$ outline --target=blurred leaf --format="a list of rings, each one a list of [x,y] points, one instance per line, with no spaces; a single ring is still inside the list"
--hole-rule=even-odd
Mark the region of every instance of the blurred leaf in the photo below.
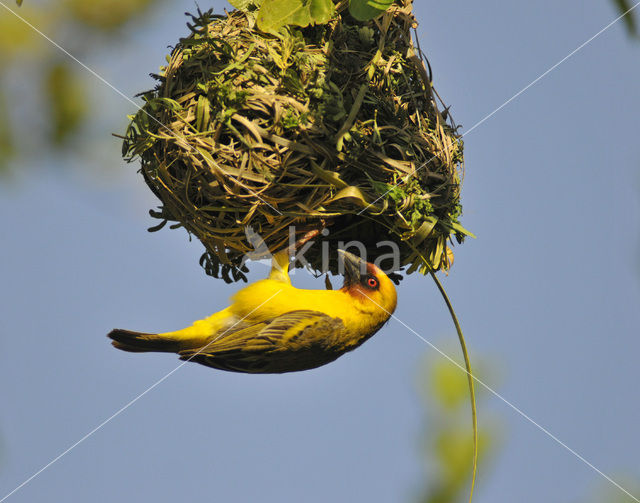
[[[89,114],[84,70],[72,64],[61,66],[59,51],[16,16],[0,15],[0,53],[3,59],[0,74],[0,94],[4,93],[4,112],[0,111],[0,163],[5,170],[15,163],[8,163],[11,152],[18,159],[27,152],[31,145],[37,144],[43,146],[29,153],[45,157],[51,155],[51,149],[63,148],[81,135],[84,141],[89,138],[85,133],[89,126],[97,124],[105,116],[100,113]],[[150,17],[144,14],[165,0],[68,0],[42,2],[33,0],[20,7],[21,14],[40,30],[62,45],[69,48],[83,60],[115,42],[126,48],[141,26],[150,24]],[[125,24],[137,18],[140,22],[135,30],[121,30]],[[6,119],[8,115],[21,121]]]
[[[623,18],[626,27],[629,34],[633,36],[638,36],[638,30],[635,16],[633,12],[628,12],[632,9],[633,5],[629,0],[612,0],[617,7],[621,15],[622,14],[627,13]]]
[[[23,54],[28,52],[33,53],[35,48],[41,45],[41,38],[18,18],[10,15],[0,16],[0,52],[3,57],[3,70],[6,70],[7,59],[15,56],[18,54]],[[43,29],[47,28],[43,23],[41,16],[36,13],[32,13],[33,9],[27,7],[24,15],[28,16]],[[38,19],[33,19],[34,15]]]
[[[310,24],[320,23],[326,23],[334,14],[334,5],[332,0],[264,0],[261,6],[258,16],[258,25],[261,30],[267,32],[276,32],[284,26],[289,25],[306,26]]]
[[[65,0],[68,6],[71,14],[76,20],[88,26],[104,31],[111,31],[117,29],[135,17],[143,13],[153,2],[153,0]]]
[[[586,503],[632,503],[632,498],[624,493],[618,488],[603,481],[599,485],[595,490],[589,491],[588,497],[581,499]],[[634,476],[629,474],[625,475],[619,475],[614,477],[619,484],[627,491],[636,496],[640,494],[640,484],[636,475]]]
[[[431,455],[437,462],[437,469],[426,490],[422,502],[427,503],[445,503],[464,502],[468,499],[469,483],[472,467],[469,461],[473,455],[473,439],[472,432],[464,425],[452,425],[443,420],[434,433],[432,441],[428,447]],[[490,452],[495,449],[497,442],[494,434],[490,428],[482,428],[479,433],[479,460],[485,460]]]
[[[393,0],[351,0],[349,4],[349,13],[356,19],[360,21],[368,21],[380,15],[386,11],[393,2]]]
[[[463,370],[450,362],[439,357],[429,357],[421,369],[420,381],[428,414],[425,431],[425,444],[428,474],[422,496],[419,501],[423,503],[463,503],[468,500],[473,466],[473,431],[469,422],[468,405],[468,390],[467,376]],[[486,464],[493,453],[497,451],[501,438],[501,431],[496,421],[483,412],[480,416],[478,435],[478,460],[482,472],[486,472]],[[475,375],[485,375],[485,369],[490,371],[492,376],[495,372],[495,365],[489,366],[488,360],[474,356]],[[482,377],[483,381],[492,380]]]
[[[446,360],[439,360],[431,363],[429,381],[430,389],[438,403],[447,409],[454,409],[468,402],[469,391],[466,374]]]
[[[8,110],[5,96],[0,87],[0,174],[8,169],[8,161],[15,151],[11,126],[11,119]]]
[[[84,85],[80,77],[72,71],[66,63],[55,62],[48,68],[44,82],[47,99],[50,109],[50,140],[55,145],[61,145],[68,141],[69,137],[78,131],[87,115],[87,99]]]

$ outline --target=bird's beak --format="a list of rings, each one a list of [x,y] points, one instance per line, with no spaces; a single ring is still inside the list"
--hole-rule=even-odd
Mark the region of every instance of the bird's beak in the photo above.
[[[367,268],[367,263],[360,258],[350,253],[343,250],[338,250],[339,259],[341,260],[344,267],[344,287],[348,287],[361,281],[361,277],[366,274]]]

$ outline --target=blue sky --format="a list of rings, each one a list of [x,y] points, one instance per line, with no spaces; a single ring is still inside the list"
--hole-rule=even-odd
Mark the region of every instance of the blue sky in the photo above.
[[[455,267],[444,282],[460,316],[471,354],[489,357],[501,377],[496,390],[604,472],[625,483],[640,479],[638,378],[640,274],[640,143],[639,44],[628,40],[620,23],[609,29],[465,137],[466,169],[463,225],[478,236],[457,247]],[[0,435],[4,445],[0,476],[0,498],[181,363],[173,356],[124,354],[111,349],[104,334],[115,327],[154,331],[176,329],[223,307],[235,288],[205,276],[198,264],[202,246],[179,231],[145,232],[153,223],[146,211],[157,204],[134,167],[119,160],[120,145],[108,135],[121,128],[132,105],[95,80],[89,80],[103,118],[105,148],[46,165],[20,167],[19,176],[0,185],[0,210],[4,216],[0,266]],[[57,501],[176,501],[208,496],[211,501],[410,501],[422,485],[421,438],[427,433],[418,388],[419,365],[434,350],[394,320],[364,346],[328,366],[308,372],[276,376],[251,376],[214,371],[194,364],[185,365],[6,501],[14,502]],[[416,7],[421,43],[430,58],[437,87],[465,132],[618,16],[608,2],[488,2],[421,2]],[[484,398],[478,417],[498,418],[504,433],[503,448],[490,465],[481,466],[475,502],[571,502],[609,484],[598,474],[496,398]],[[151,25],[137,36],[135,50],[107,46],[87,63],[128,96],[153,85],[147,75],[161,64],[167,47],[185,33],[183,12],[194,8],[191,2],[171,2],[155,14]],[[429,279],[413,275],[400,284],[397,317],[430,341],[456,356],[455,334],[444,305]],[[298,286],[323,288],[323,282],[298,271],[293,278]],[[251,277],[262,277],[267,269],[258,264]]]

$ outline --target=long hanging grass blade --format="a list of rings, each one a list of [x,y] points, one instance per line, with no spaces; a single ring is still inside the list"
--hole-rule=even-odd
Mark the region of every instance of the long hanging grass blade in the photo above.
[[[471,485],[469,499],[469,503],[472,501],[475,485],[477,471],[478,453],[478,435],[477,416],[474,379],[466,345],[462,330],[457,316],[450,300],[443,286],[433,271],[429,271],[431,276],[438,288],[447,306],[456,329],[463,355],[469,388],[472,415],[473,433],[473,461]]]

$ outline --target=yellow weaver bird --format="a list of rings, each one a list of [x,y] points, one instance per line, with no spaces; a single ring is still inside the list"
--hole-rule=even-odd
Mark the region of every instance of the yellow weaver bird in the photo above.
[[[340,256],[345,268],[344,285],[340,290],[313,290],[299,289],[292,286],[288,271],[290,263],[288,251],[275,254],[269,278],[252,283],[232,296],[230,306],[184,329],[172,332],[153,334],[116,329],[108,334],[117,349],[134,352],[170,352],[179,354],[181,359],[191,361],[222,370],[250,373],[280,373],[305,370],[325,365],[359,346],[376,333],[388,320],[396,307],[397,299],[395,285],[378,267],[340,249]]]

